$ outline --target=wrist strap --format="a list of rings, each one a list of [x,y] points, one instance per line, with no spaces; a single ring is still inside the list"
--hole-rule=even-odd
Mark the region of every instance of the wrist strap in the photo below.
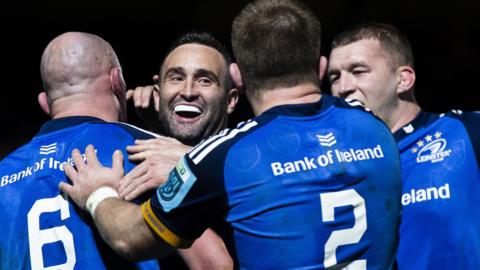
[[[110,187],[108,187],[104,186],[99,188],[92,193],[88,198],[86,202],[86,207],[88,211],[93,218],[95,217],[94,214],[97,207],[102,201],[108,198],[119,198],[117,191]]]

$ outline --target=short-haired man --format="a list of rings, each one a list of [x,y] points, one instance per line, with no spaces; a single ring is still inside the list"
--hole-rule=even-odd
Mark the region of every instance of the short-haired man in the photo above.
[[[415,99],[414,92],[415,75],[412,49],[405,35],[391,25],[378,23],[369,23],[355,26],[338,35],[333,42],[328,73],[333,95],[360,100],[386,123],[394,134],[401,154],[403,193],[401,200],[403,206],[398,255],[398,269],[480,269],[480,209],[476,206],[480,204],[480,113],[454,111],[443,114],[430,113],[422,110]]]
[[[231,61],[231,57],[225,47],[211,34],[207,32],[189,32],[179,36],[171,45],[165,54],[159,73],[154,79],[156,85],[139,87],[126,93],[132,98],[137,109],[148,108],[153,99],[156,114],[148,123],[155,131],[172,138],[159,138],[147,140],[137,140],[136,145],[127,147],[130,161],[141,162],[123,178],[119,186],[120,196],[130,200],[134,199],[147,191],[158,187],[164,182],[166,177],[161,175],[161,171],[169,171],[174,168],[178,161],[193,145],[227,127],[228,114],[232,113],[238,100],[238,92],[232,85],[228,70]],[[196,242],[190,250],[180,250],[180,254],[191,268],[203,268],[199,264],[204,258],[207,253],[216,259],[219,263],[225,259],[220,251],[213,245],[203,246],[205,242]],[[176,256],[170,256],[159,261],[162,268],[179,270],[185,268]],[[203,234],[213,240],[219,240],[210,228]],[[221,233],[223,227],[219,225],[214,228]]]

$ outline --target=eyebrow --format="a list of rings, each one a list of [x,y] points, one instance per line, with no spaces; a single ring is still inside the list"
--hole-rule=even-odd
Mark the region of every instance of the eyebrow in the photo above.
[[[175,67],[167,69],[165,73],[165,77],[166,77],[171,74],[185,74],[185,70],[183,68],[179,67]]]
[[[363,61],[358,61],[349,64],[346,69],[350,71],[358,67],[364,67],[368,68],[369,66],[368,64]],[[340,71],[341,70],[336,68],[334,69],[329,69],[327,72],[327,76],[333,75],[334,74],[338,74]]]
[[[204,76],[209,78],[213,80],[217,84],[219,84],[219,78],[213,71],[204,69],[198,69],[197,71],[196,69],[194,76],[195,78],[202,77]]]

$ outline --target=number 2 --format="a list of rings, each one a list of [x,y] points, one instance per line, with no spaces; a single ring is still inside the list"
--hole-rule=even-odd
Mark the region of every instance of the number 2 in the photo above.
[[[336,249],[337,251],[338,246],[350,244],[358,243],[367,229],[366,211],[364,199],[353,189],[320,194],[320,200],[322,212],[322,220],[325,222],[331,222],[335,220],[334,211],[335,207],[348,206],[353,206],[353,211],[355,219],[354,225],[352,228],[333,231],[325,244],[324,259],[324,267],[326,268],[331,267],[337,264]],[[366,260],[359,260],[351,262],[345,269],[352,270],[362,270],[366,269]]]
[[[60,195],[55,197],[37,200],[33,205],[27,215],[30,257],[32,270],[47,270],[60,269],[62,270],[73,269],[76,261],[73,237],[72,233],[68,229],[65,225],[44,229],[40,229],[40,217],[41,213],[60,211],[61,220],[64,220],[70,217],[69,206],[67,201]],[[47,267],[44,267],[44,263],[42,251],[42,246],[49,243],[53,243],[58,241],[62,241],[67,260],[64,264]]]

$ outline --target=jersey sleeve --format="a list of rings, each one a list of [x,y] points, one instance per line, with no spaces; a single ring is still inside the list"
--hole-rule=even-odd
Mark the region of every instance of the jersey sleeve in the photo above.
[[[187,154],[178,163],[175,169],[170,172],[167,182],[158,188],[156,192],[151,199],[142,205],[142,212],[145,219],[148,224],[158,236],[171,245],[178,248],[182,248],[189,247],[193,242],[197,238],[209,227],[222,216],[226,208],[226,197],[223,182],[223,167],[221,163],[215,162],[216,156],[207,159],[198,164],[194,164]]]
[[[471,143],[474,149],[477,161],[480,167],[480,112],[465,112],[461,115],[462,117],[460,118],[464,125],[467,131],[470,138]]]

